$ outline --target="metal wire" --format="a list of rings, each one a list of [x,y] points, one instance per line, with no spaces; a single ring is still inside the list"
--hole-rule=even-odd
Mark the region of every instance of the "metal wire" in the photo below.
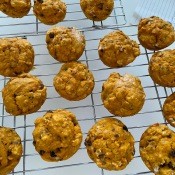
[[[110,72],[117,71],[122,73],[125,72],[130,72],[135,74],[144,82],[148,82],[147,84],[143,84],[144,90],[149,92],[155,91],[154,95],[146,98],[146,103],[153,103],[159,106],[156,109],[151,107],[139,112],[138,117],[133,117],[134,124],[130,125],[130,120],[126,118],[121,120],[127,123],[128,121],[128,127],[130,131],[134,133],[134,130],[142,132],[151,124],[147,122],[140,123],[139,117],[142,118],[147,115],[154,115],[156,116],[162,115],[162,103],[168,95],[173,92],[173,88],[162,88],[160,94],[159,86],[150,81],[150,77],[146,71],[142,73],[141,70],[147,70],[150,55],[154,53],[153,52],[143,49],[139,59],[143,59],[144,61],[133,63],[123,68],[117,69],[113,69],[106,67],[100,63],[98,56],[95,53],[93,58],[90,58],[91,53],[97,52],[97,44],[99,40],[104,34],[114,30],[123,30],[126,34],[132,38],[137,38],[137,26],[126,25],[126,19],[122,3],[122,0],[115,0],[115,7],[113,12],[107,20],[99,22],[92,22],[84,17],[81,10],[77,9],[79,2],[72,2],[67,0],[66,3],[68,7],[68,17],[64,20],[65,21],[57,25],[71,25],[80,29],[86,37],[87,46],[84,53],[80,61],[86,63],[89,68],[95,75],[95,83],[101,85],[106,79],[106,73],[108,76]],[[85,114],[88,110],[92,110],[91,117],[90,115],[84,118],[78,118],[78,121],[84,123],[88,126],[90,121],[92,123],[89,127],[99,119],[110,115],[104,108],[99,98],[102,89],[98,88],[93,91],[88,100],[81,103],[66,103],[55,93],[47,97],[47,101],[49,104],[49,109],[47,105],[41,108],[37,113],[27,116],[13,117],[7,113],[5,111],[2,99],[0,99],[1,110],[0,125],[14,128],[17,132],[21,134],[23,146],[23,154],[21,162],[21,165],[10,174],[30,175],[28,174],[36,175],[38,172],[43,175],[45,174],[49,175],[49,170],[61,170],[61,168],[70,168],[71,174],[77,166],[80,168],[83,166],[89,167],[95,165],[89,158],[85,161],[61,163],[55,164],[57,165],[48,164],[44,167],[31,167],[27,165],[33,163],[29,161],[34,160],[39,155],[35,152],[29,153],[28,148],[33,149],[27,145],[32,144],[32,137],[27,135],[31,133],[34,126],[33,122],[36,117],[40,116],[49,110],[53,110],[55,109],[55,101],[63,108],[78,112],[83,110]],[[48,90],[53,91],[53,86],[49,79],[52,79],[55,75],[57,71],[51,71],[56,66],[58,70],[61,64],[52,60],[45,48],[44,52],[40,51],[41,46],[41,50],[46,47],[45,41],[45,35],[50,26],[45,26],[36,19],[31,12],[26,18],[26,20],[18,20],[14,21],[4,15],[0,16],[0,37],[26,37],[32,44],[36,51],[35,56],[36,60],[35,64],[35,68],[31,73],[37,76],[45,82]],[[128,170],[120,172],[114,172],[115,175],[129,175],[152,174],[148,169],[138,170],[132,164],[132,174]],[[2,89],[8,80],[8,78],[0,77],[0,83]],[[93,173],[99,175],[108,175],[108,171],[102,170],[98,171],[98,168],[94,169],[100,173]],[[32,31],[24,31],[22,27],[33,28],[35,29]],[[81,146],[80,150],[83,151],[83,157],[86,153],[85,147]],[[141,163],[141,159],[139,155],[135,155],[134,160],[139,160]],[[99,33],[104,32],[102,35],[96,36],[93,32]],[[84,138],[87,134],[87,130],[83,129]],[[162,116],[162,120],[158,122],[167,124]],[[139,138],[137,138],[134,144],[139,144]],[[45,63],[40,60],[46,57],[51,60],[44,59]],[[43,67],[47,66],[47,69],[43,71]],[[40,158],[40,166],[43,162]],[[34,119],[29,119],[34,115]],[[101,111],[105,113],[101,115]],[[128,29],[133,32],[128,32]],[[35,39],[36,36],[40,39]],[[94,67],[95,64],[98,67]],[[19,32],[18,27],[20,27]]]

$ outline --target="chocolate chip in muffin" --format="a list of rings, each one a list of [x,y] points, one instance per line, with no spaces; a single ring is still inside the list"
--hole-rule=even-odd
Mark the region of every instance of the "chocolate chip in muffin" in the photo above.
[[[43,0],[36,0],[40,3],[43,3]]]
[[[84,144],[86,145],[84,146],[91,146],[92,144],[92,142],[90,140],[86,139]]]
[[[42,155],[46,152],[44,150],[40,150],[39,153],[41,155]]]
[[[54,38],[54,33],[49,33],[49,37],[52,38]]]
[[[175,150],[172,150],[169,155],[170,155],[170,156],[175,158]]]
[[[57,157],[56,153],[53,151],[51,151],[50,154],[51,157]]]
[[[126,131],[128,131],[128,129],[124,124],[123,129]]]
[[[33,144],[34,145],[36,145],[36,141],[34,139]]]
[[[103,10],[104,3],[100,3],[96,6],[101,10]]]

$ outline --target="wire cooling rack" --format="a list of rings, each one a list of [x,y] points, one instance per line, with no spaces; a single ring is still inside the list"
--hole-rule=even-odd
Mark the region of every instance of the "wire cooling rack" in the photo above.
[[[80,59],[80,61],[88,65],[89,69],[93,72],[95,79],[95,87],[92,94],[82,101],[76,102],[70,102],[58,96],[53,86],[53,78],[60,68],[61,64],[54,60],[48,53],[45,42],[45,37],[46,31],[52,26],[47,26],[39,22],[32,13],[32,9],[28,16],[18,19],[13,19],[0,13],[0,37],[23,37],[28,39],[33,45],[35,52],[35,69],[31,70],[31,74],[38,76],[47,87],[48,96],[46,101],[40,110],[36,113],[25,116],[21,116],[15,117],[11,116],[5,111],[1,95],[0,98],[0,125],[14,128],[21,137],[23,145],[23,155],[18,165],[11,174],[24,175],[67,175],[71,173],[71,175],[89,175],[93,174],[98,175],[121,175],[152,174],[143,163],[139,155],[139,144],[140,136],[149,125],[157,122],[166,123],[162,116],[162,106],[165,98],[173,92],[173,88],[165,88],[155,85],[148,74],[148,65],[149,59],[153,53],[140,46],[141,54],[134,62],[123,68],[117,69],[112,69],[105,66],[99,59],[97,50],[99,41],[104,35],[114,30],[120,29],[131,38],[137,41],[137,26],[127,26],[124,11],[121,0],[115,0],[115,7],[112,13],[108,19],[102,22],[93,22],[85,18],[85,17],[81,10],[78,0],[74,0],[74,4],[71,0],[65,0],[68,11],[67,15],[64,21],[58,24],[58,25],[78,27],[84,34],[86,38],[86,48],[84,53]],[[103,170],[97,167],[96,164],[91,161],[86,152],[84,144],[82,143],[81,147],[77,153],[71,158],[65,161],[54,163],[50,163],[43,161],[35,150],[32,144],[32,132],[34,128],[34,122],[36,118],[42,116],[46,111],[61,108],[67,109],[73,112],[77,117],[83,132],[83,139],[85,139],[88,131],[97,120],[103,117],[112,115],[103,107],[100,96],[101,88],[103,83],[108,77],[111,72],[118,72],[121,74],[129,73],[139,77],[142,82],[146,96],[145,104],[142,110],[136,115],[132,117],[118,118],[127,125],[130,131],[133,135],[135,139],[135,143],[136,153],[134,158],[125,170],[115,172]],[[8,80],[7,78],[0,76],[0,88],[2,89]]]

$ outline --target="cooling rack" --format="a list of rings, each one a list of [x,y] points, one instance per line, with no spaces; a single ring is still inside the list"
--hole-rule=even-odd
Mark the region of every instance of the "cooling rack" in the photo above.
[[[64,21],[57,25],[72,26],[79,28],[84,34],[86,38],[86,48],[84,53],[80,59],[80,61],[86,64],[93,73],[95,78],[95,87],[92,94],[85,99],[78,102],[70,102],[60,97],[53,88],[53,78],[60,68],[61,64],[54,60],[48,53],[45,42],[45,37],[46,31],[52,26],[47,26],[37,21],[31,10],[28,16],[18,19],[12,19],[0,13],[0,37],[21,37],[25,38],[32,43],[35,51],[35,67],[30,73],[39,77],[47,87],[48,96],[46,101],[40,110],[36,113],[25,116],[21,116],[15,117],[11,116],[5,111],[1,95],[0,98],[0,125],[14,128],[21,137],[23,145],[23,155],[18,165],[11,174],[24,175],[67,175],[71,173],[73,175],[89,175],[93,174],[98,175],[121,175],[152,174],[143,163],[139,155],[139,140],[141,135],[148,126],[157,122],[162,123],[166,123],[162,116],[162,105],[166,97],[172,93],[175,90],[171,88],[165,88],[155,85],[148,74],[148,65],[149,59],[153,53],[140,46],[141,54],[134,62],[123,68],[117,69],[112,69],[105,66],[99,59],[97,49],[100,38],[112,31],[120,29],[132,39],[138,41],[137,36],[137,26],[126,25],[126,19],[123,6],[121,0],[115,0],[115,7],[112,13],[108,19],[102,22],[93,22],[85,18],[80,8],[79,1],[77,0],[65,0],[68,12]],[[107,78],[111,72],[118,72],[121,74],[129,73],[140,78],[146,94],[146,101],[142,110],[136,115],[132,117],[118,118],[127,125],[130,131],[133,135],[135,139],[135,143],[136,153],[133,159],[126,169],[118,172],[104,170],[99,168],[91,161],[86,152],[84,143],[82,143],[81,147],[77,153],[71,158],[65,161],[54,163],[49,163],[42,160],[35,150],[32,144],[32,132],[34,128],[34,122],[36,118],[42,116],[46,111],[61,108],[67,109],[73,112],[77,117],[83,132],[83,139],[85,139],[88,131],[97,120],[106,116],[112,116],[103,106],[100,97],[101,88],[103,83]],[[0,77],[0,88],[2,89],[8,80],[8,78]]]

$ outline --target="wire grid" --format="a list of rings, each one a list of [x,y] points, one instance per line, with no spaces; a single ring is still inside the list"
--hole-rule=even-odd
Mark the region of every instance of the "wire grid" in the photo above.
[[[0,13],[0,37],[14,37],[19,36],[27,38],[32,44],[35,50],[35,69],[31,70],[31,74],[38,76],[47,87],[48,96],[46,101],[40,110],[36,113],[25,116],[14,117],[6,113],[2,100],[0,96],[0,106],[1,112],[0,121],[0,125],[14,128],[21,137],[23,145],[23,155],[18,165],[11,174],[26,175],[52,175],[56,174],[63,175],[70,173],[73,175],[87,175],[91,174],[102,175],[124,175],[147,174],[152,174],[143,163],[139,154],[139,144],[140,136],[149,125],[157,122],[162,123],[166,123],[162,116],[162,106],[165,98],[173,92],[173,88],[165,88],[155,85],[148,74],[148,65],[149,59],[153,53],[140,46],[141,54],[135,61],[124,68],[116,69],[112,69],[105,66],[99,59],[97,50],[99,41],[100,38],[112,31],[120,29],[132,39],[138,41],[137,36],[137,26],[127,26],[124,11],[121,0],[115,0],[115,6],[114,10],[109,18],[102,22],[93,22],[85,18],[85,17],[81,11],[78,1],[67,0],[66,3],[67,4],[68,12],[65,20],[57,25],[74,26],[82,30],[86,38],[86,48],[84,53],[80,59],[80,61],[88,65],[89,69],[93,72],[95,79],[95,87],[92,94],[85,99],[78,102],[71,102],[64,99],[59,96],[54,89],[53,84],[53,78],[57,73],[62,65],[53,59],[48,53],[45,42],[45,33],[50,27],[43,24],[36,20],[31,11],[28,16],[21,19],[12,19]],[[81,147],[77,153],[71,158],[65,161],[55,163],[51,163],[43,161],[35,150],[32,144],[32,132],[34,128],[34,122],[36,118],[42,116],[46,111],[61,108],[67,109],[73,112],[77,117],[83,132],[83,141],[85,138],[88,131],[97,120],[106,116],[112,116],[103,106],[100,97],[101,88],[104,81],[107,79],[111,72],[118,72],[121,74],[129,73],[139,77],[142,82],[146,96],[145,104],[142,110],[136,115],[132,117],[118,118],[127,125],[130,131],[133,135],[135,139],[135,143],[136,153],[133,159],[126,169],[118,172],[102,170],[93,163],[87,155],[84,143],[82,143]],[[2,89],[8,80],[8,79],[1,76],[0,79],[0,88]]]

